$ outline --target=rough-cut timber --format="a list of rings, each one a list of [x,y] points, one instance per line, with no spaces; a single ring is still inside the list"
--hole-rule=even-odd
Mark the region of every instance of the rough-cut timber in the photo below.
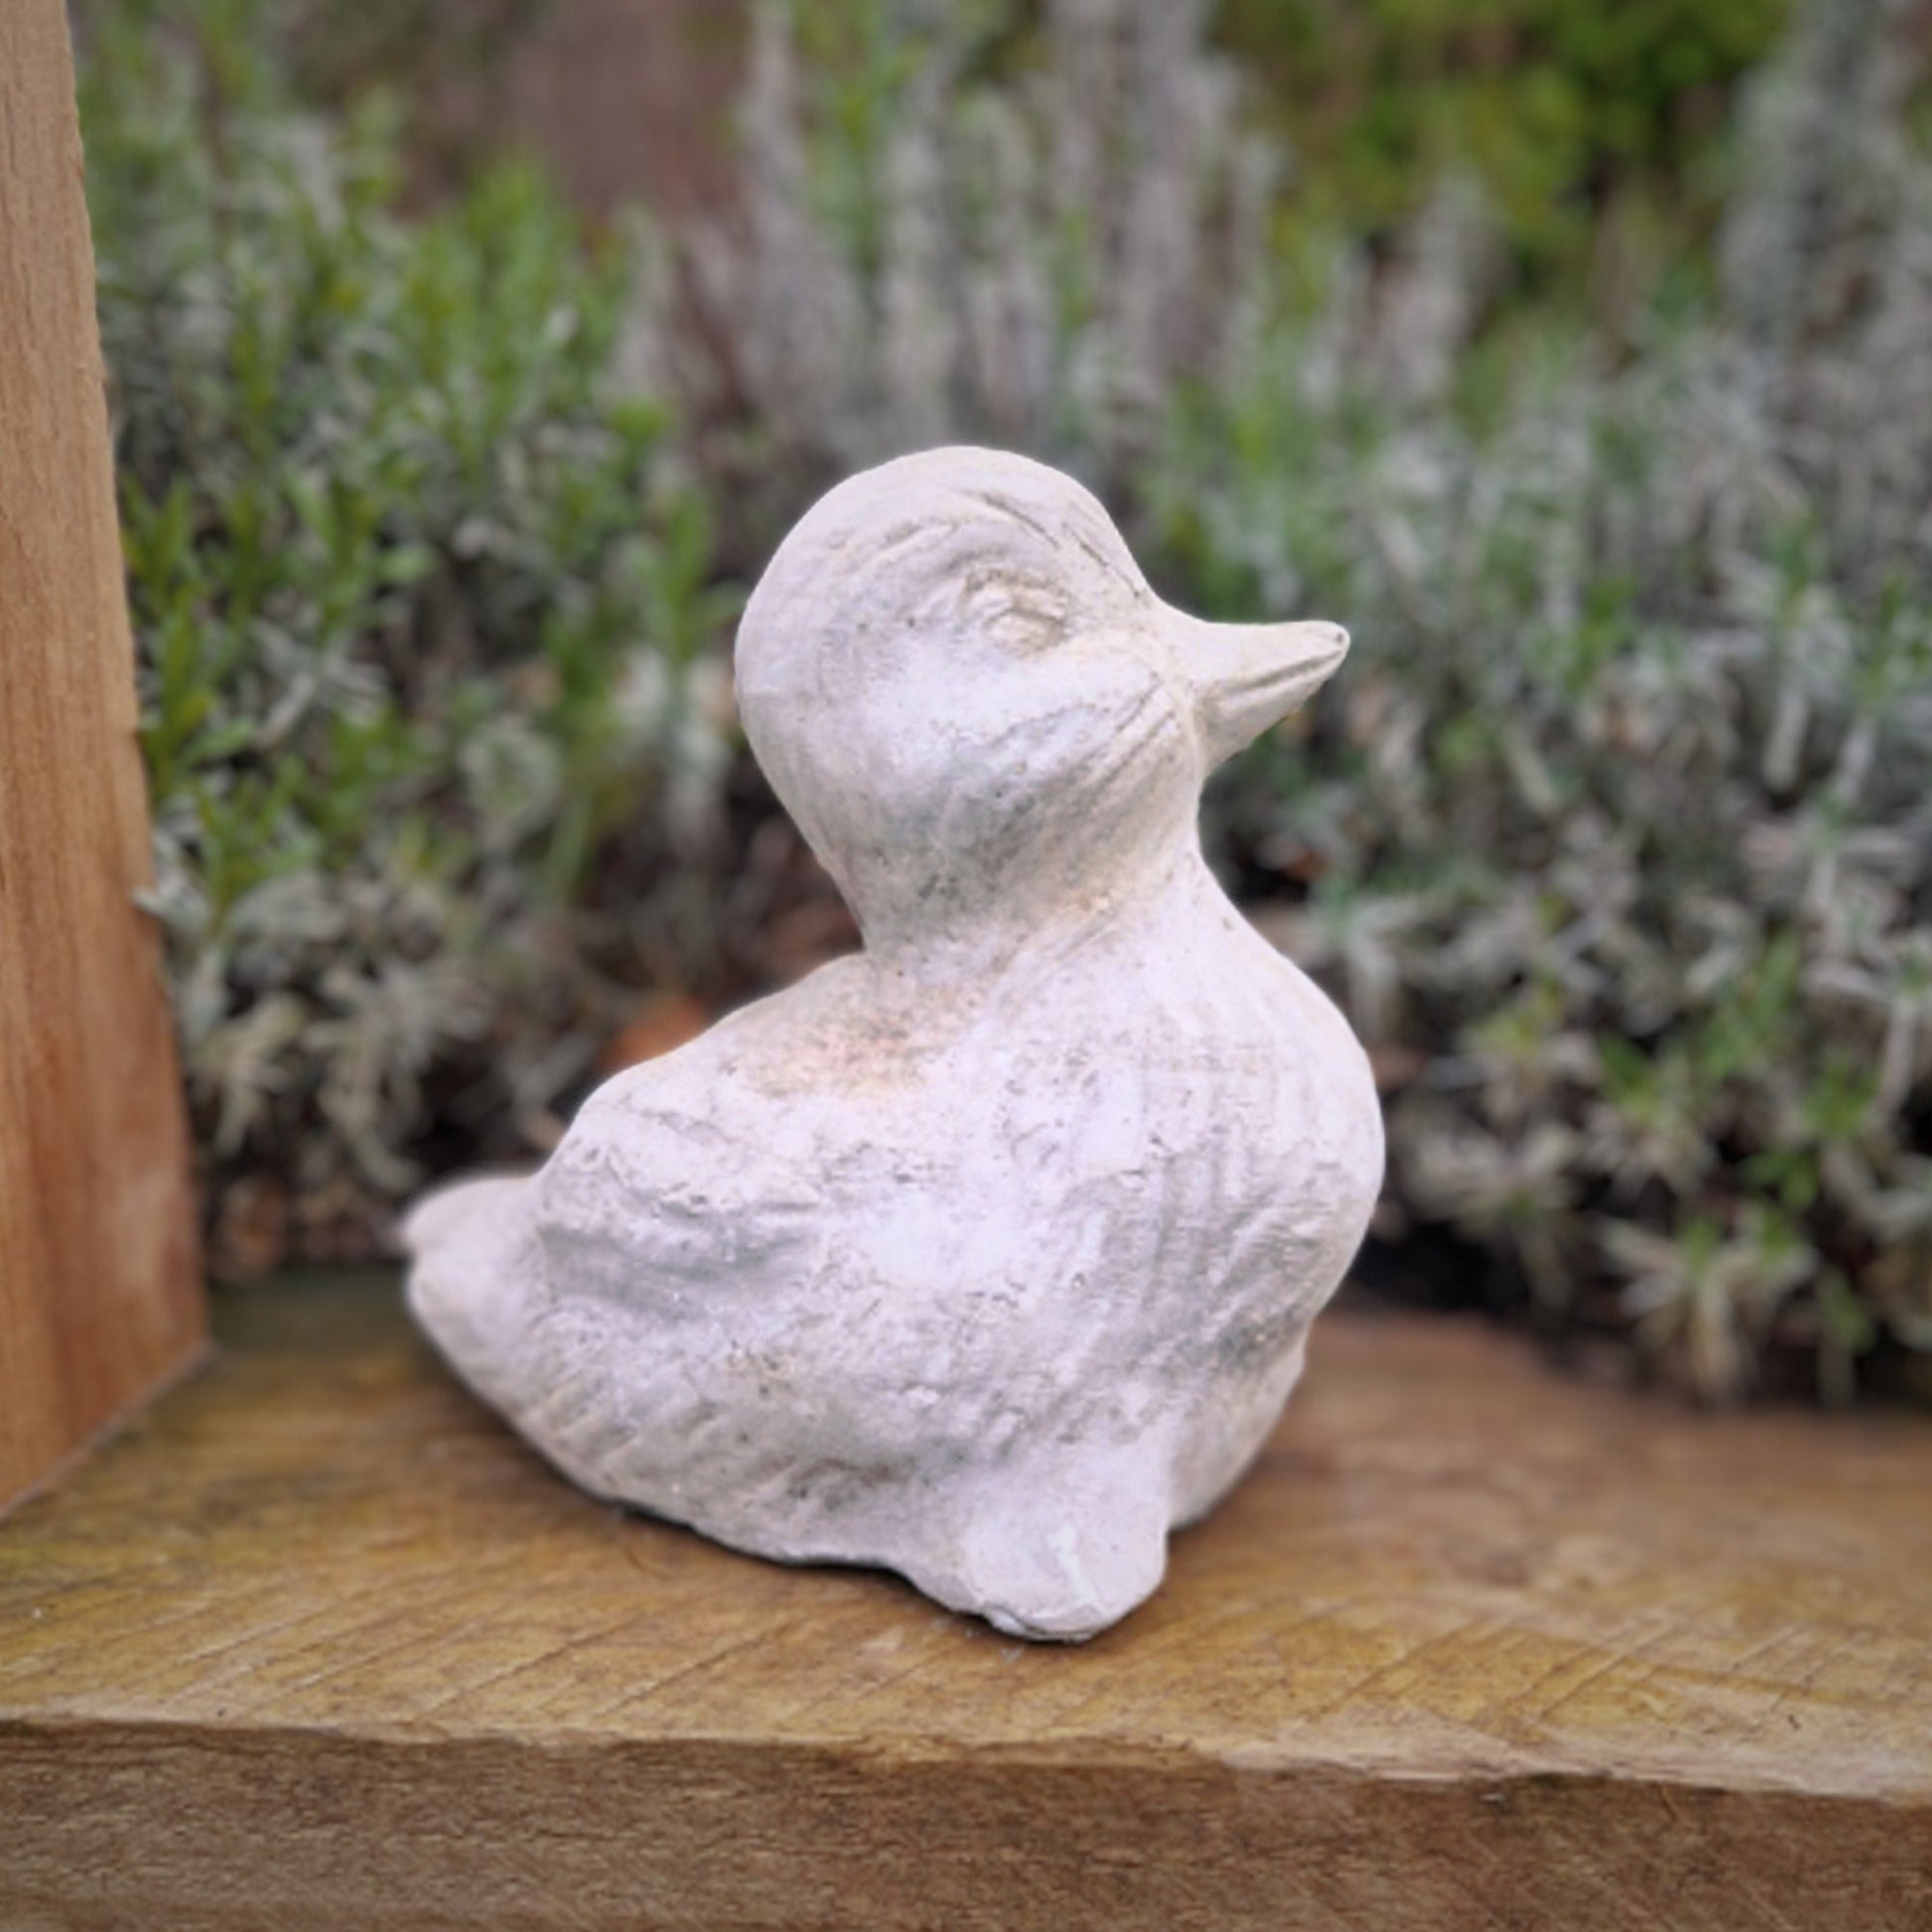
[[[440,1371],[379,1284],[279,1290],[228,1304],[221,1360],[0,1532],[0,1926],[225,1928],[1010,1927],[1443,1932],[1443,1928],[1906,1929],[1932,1920],[1932,1432],[1910,1415],[1703,1417],[1547,1374],[1524,1347],[1480,1328],[1337,1314],[1316,1331],[1306,1388],[1253,1477],[1210,1522],[1176,1540],[1170,1586],[1140,1614],[1080,1651],[1038,1649],[942,1612],[883,1574],[783,1571],[589,1500],[552,1473]]]
[[[0,6],[0,1506],[192,1353],[203,1327],[182,1103],[153,934],[131,896],[148,878],[148,818],[135,733],[135,702],[66,15],[60,0],[5,0]]]

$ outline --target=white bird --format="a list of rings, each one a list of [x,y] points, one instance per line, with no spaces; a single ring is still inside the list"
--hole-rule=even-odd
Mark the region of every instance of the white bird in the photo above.
[[[1005,453],[947,448],[892,462],[832,489],[784,541],[748,605],[737,644],[737,689],[746,732],[779,796],[850,900],[866,947],[598,1089],[535,1176],[462,1182],[427,1199],[409,1219],[412,1309],[467,1381],[577,1482],[765,1557],[887,1566],[938,1600],[1028,1637],[1086,1638],[1121,1617],[1158,1586],[1170,1528],[1204,1515],[1254,1457],[1301,1371],[1307,1329],[1357,1249],[1383,1175],[1381,1116],[1363,1052],[1331,1003],[1242,920],[1202,863],[1195,818],[1205,774],[1303,702],[1343,657],[1347,635],[1329,622],[1228,627],[1186,618],[1156,599],[1098,501],[1056,471]]]

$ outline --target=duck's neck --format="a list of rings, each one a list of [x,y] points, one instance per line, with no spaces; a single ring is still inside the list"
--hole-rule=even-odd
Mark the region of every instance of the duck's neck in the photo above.
[[[1020,984],[1050,975],[1078,957],[1146,944],[1159,946],[1176,923],[1227,903],[1201,857],[1197,836],[1191,832],[1155,856],[1155,862],[1045,907],[983,909],[975,917],[937,923],[917,932],[867,934],[867,954],[881,977],[896,988],[961,1000],[995,995],[1010,1000]]]

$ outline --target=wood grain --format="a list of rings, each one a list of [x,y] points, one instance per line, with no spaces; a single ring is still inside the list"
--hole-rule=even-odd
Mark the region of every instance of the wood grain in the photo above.
[[[135,701],[66,16],[60,0],[7,0],[0,8],[0,1505],[193,1352],[201,1331],[198,1268],[179,1079],[153,934],[131,897],[148,879],[148,818],[135,733]]]
[[[1932,1908],[1932,1434],[1910,1415],[1706,1417],[1549,1375],[1523,1346],[1477,1326],[1332,1314],[1316,1327],[1309,1381],[1254,1475],[1209,1523],[1177,1539],[1165,1589],[1117,1630],[1077,1651],[1030,1647],[943,1613],[884,1575],[771,1568],[581,1497],[447,1379],[380,1282],[281,1289],[225,1303],[221,1360],[0,1532],[0,1927],[1197,1927],[1202,1928],[1925,1928]]]

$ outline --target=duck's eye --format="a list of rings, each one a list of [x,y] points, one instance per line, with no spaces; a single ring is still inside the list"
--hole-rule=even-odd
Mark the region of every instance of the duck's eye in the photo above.
[[[1047,582],[1024,577],[1001,578],[971,586],[964,601],[972,623],[1003,649],[1019,655],[1031,655],[1049,649],[1063,641],[1070,616],[1067,599]]]

